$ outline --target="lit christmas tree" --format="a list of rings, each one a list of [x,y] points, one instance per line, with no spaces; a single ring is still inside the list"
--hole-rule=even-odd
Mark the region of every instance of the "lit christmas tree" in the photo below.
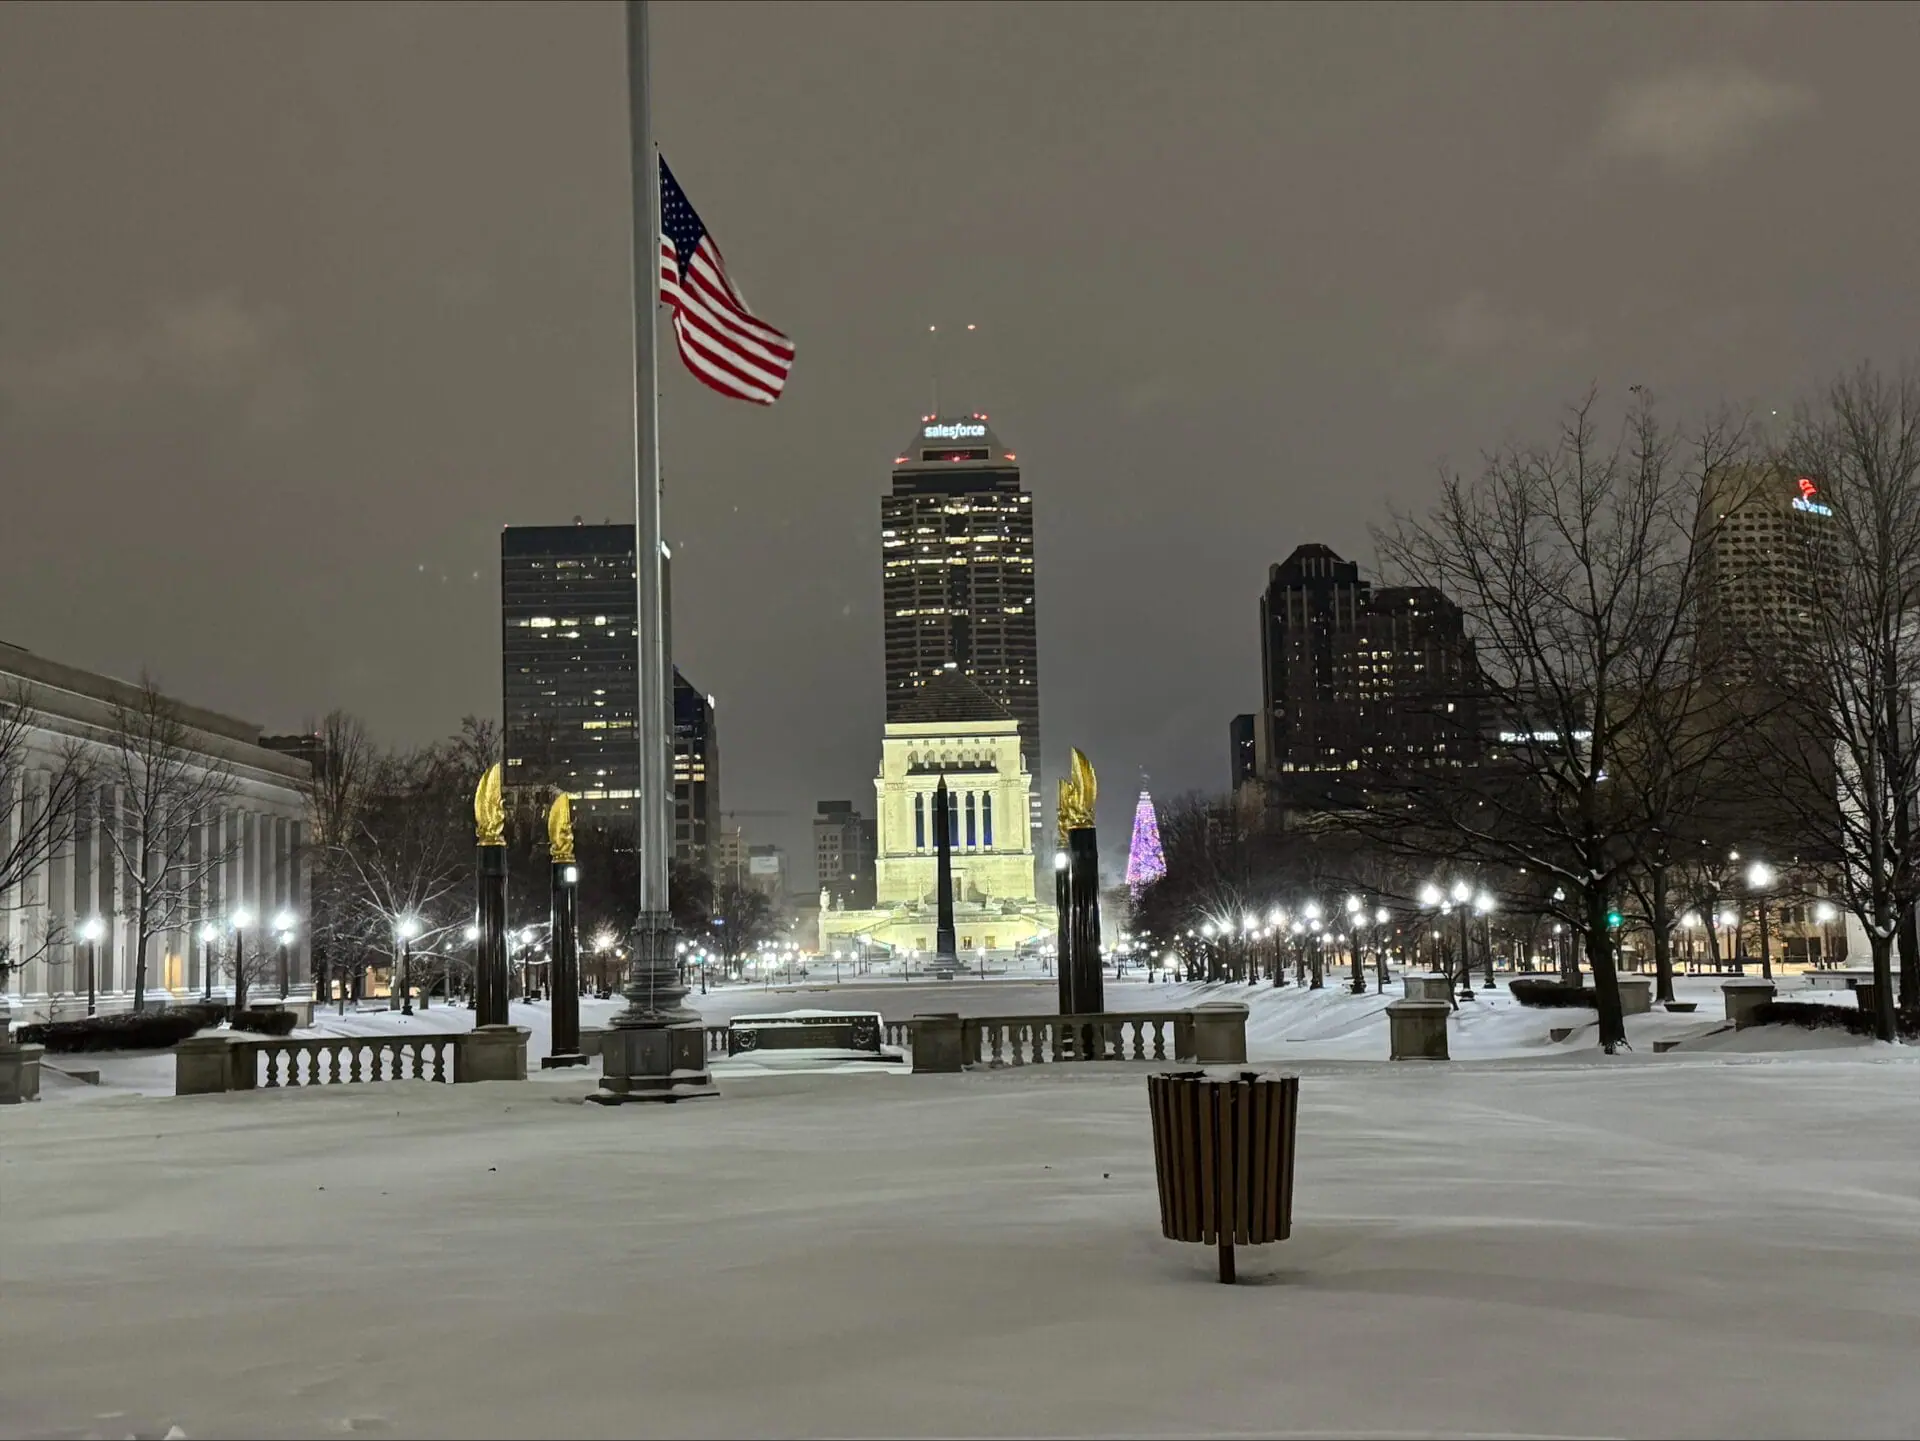
[[[1155,811],[1149,794],[1144,788],[1140,793],[1135,815],[1125,879],[1131,894],[1136,900],[1146,888],[1165,876],[1166,868]]]

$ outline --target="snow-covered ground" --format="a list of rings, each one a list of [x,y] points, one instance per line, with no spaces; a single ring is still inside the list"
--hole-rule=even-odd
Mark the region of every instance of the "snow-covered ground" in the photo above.
[[[1506,1061],[1418,1067],[1317,1063],[1305,1069],[1294,1239],[1240,1255],[1241,1287],[1217,1286],[1209,1252],[1160,1239],[1142,1070],[1097,1065],[935,1077],[733,1076],[714,1101],[608,1110],[577,1103],[592,1083],[578,1072],[518,1084],[345,1086],[296,1092],[14,1108],[0,1116],[0,1435],[218,1436],[1289,1435],[1911,1435],[1920,1409],[1919,1067],[1894,1048],[1759,1059],[1670,1056],[1644,1064]]]

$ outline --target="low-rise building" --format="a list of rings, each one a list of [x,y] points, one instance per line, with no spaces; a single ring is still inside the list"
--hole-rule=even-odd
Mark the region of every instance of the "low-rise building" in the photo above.
[[[137,918],[127,868],[113,842],[116,826],[123,843],[138,810],[124,792],[130,769],[121,763],[123,717],[138,715],[147,698],[139,686],[54,662],[0,643],[0,724],[12,731],[11,754],[0,755],[0,856],[21,845],[70,753],[89,768],[53,846],[32,849],[33,862],[0,895],[0,939],[12,971],[0,995],[17,1024],[85,1015],[89,1001],[102,1014],[131,1007],[137,962]],[[262,745],[259,726],[202,708],[166,700],[168,783],[214,799],[177,820],[182,830],[171,872],[183,878],[163,908],[164,922],[148,944],[147,990],[154,999],[231,995],[236,943],[248,967],[253,995],[279,994],[280,921],[286,921],[285,963],[290,994],[311,996],[306,868],[302,847],[308,762]]]

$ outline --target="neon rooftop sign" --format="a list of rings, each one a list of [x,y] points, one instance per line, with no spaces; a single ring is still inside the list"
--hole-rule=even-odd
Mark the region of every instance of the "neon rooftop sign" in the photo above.
[[[1800,494],[1791,501],[1794,509],[1813,514],[1830,517],[1833,513],[1831,507],[1814,499],[1818,492],[1818,486],[1808,477],[1800,477],[1797,482]]]
[[[951,423],[936,423],[924,425],[923,433],[924,439],[946,439],[985,438],[987,427],[983,424]]]

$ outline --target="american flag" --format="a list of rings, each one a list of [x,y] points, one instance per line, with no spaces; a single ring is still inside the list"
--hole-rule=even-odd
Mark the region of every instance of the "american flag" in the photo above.
[[[724,395],[767,406],[780,397],[793,363],[794,348],[787,336],[754,316],[729,278],[720,250],[661,158],[659,162],[661,209],[660,301],[671,307],[679,354],[690,371],[702,382]]]

